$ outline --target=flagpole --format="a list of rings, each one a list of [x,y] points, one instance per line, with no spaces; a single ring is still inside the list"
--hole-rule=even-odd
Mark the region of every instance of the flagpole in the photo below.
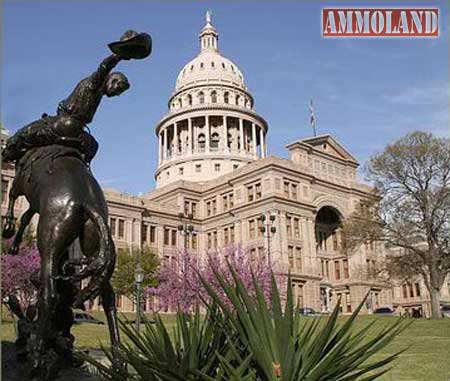
[[[314,112],[313,104],[313,100],[311,97],[310,102],[309,108],[310,112],[310,124],[313,130],[314,137],[316,137],[317,136],[316,129],[315,117]]]

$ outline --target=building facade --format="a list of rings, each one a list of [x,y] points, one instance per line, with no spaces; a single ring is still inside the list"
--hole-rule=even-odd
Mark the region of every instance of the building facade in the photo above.
[[[237,65],[219,52],[218,33],[207,14],[206,23],[199,36],[200,53],[185,65],[178,76],[174,90],[168,102],[168,111],[154,128],[158,139],[158,165],[155,175],[156,189],[142,196],[133,196],[109,189],[104,190],[109,205],[110,225],[117,248],[125,248],[149,246],[165,261],[171,261],[184,247],[202,257],[209,251],[232,244],[239,244],[248,250],[248,255],[262,255],[286,272],[291,271],[294,295],[299,306],[311,307],[319,311],[330,311],[341,296],[343,313],[351,313],[369,291],[370,296],[363,311],[371,311],[378,307],[398,305],[398,290],[368,279],[368,271],[384,254],[384,249],[370,244],[364,245],[347,257],[342,250],[340,225],[371,192],[369,187],[359,182],[356,177],[357,161],[342,145],[329,135],[300,139],[287,145],[289,159],[266,155],[268,124],[254,109],[254,100]],[[15,172],[11,166],[2,169],[2,217],[6,210],[8,188]],[[135,309],[129,300],[119,296],[117,306],[125,312]],[[194,227],[188,236],[178,227],[187,221]],[[26,200],[18,200],[17,215],[26,208]],[[261,227],[267,225],[276,229],[263,231]]]

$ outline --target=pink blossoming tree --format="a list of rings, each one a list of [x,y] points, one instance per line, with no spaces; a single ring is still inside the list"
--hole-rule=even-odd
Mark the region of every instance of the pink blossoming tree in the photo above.
[[[11,294],[17,297],[21,305],[23,311],[25,311],[29,305],[35,302],[37,295],[37,290],[35,286],[32,282],[31,277],[38,274],[40,267],[40,260],[39,253],[36,247],[23,246],[17,255],[9,255],[2,252],[1,259],[1,265],[2,269],[1,276],[1,295],[3,303]]]
[[[148,296],[154,297],[153,310],[158,311],[165,311],[178,308],[185,312],[191,312],[204,301],[208,301],[209,297],[201,280],[201,277],[212,286],[216,292],[223,296],[224,300],[227,301],[222,289],[219,285],[214,274],[214,269],[220,272],[232,281],[230,266],[234,269],[244,283],[247,289],[253,296],[252,272],[259,282],[265,294],[266,301],[270,301],[271,283],[271,275],[272,271],[276,274],[277,264],[269,264],[265,255],[256,256],[238,246],[229,246],[220,250],[208,252],[201,260],[197,254],[187,251],[180,251],[177,257],[172,259],[169,263],[162,263],[158,278],[158,287],[149,287],[146,291]],[[284,276],[276,275],[279,281],[283,281]]]

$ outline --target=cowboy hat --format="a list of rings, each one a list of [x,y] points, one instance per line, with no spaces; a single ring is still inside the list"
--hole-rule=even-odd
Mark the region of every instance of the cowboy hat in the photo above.
[[[113,42],[107,45],[111,51],[116,54],[120,57],[124,59],[142,59],[150,55],[152,48],[152,40],[150,35],[146,33],[138,33],[132,30],[129,30],[123,34],[119,41]]]

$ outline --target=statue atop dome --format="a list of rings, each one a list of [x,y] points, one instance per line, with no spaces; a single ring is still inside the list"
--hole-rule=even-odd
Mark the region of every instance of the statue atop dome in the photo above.
[[[208,11],[206,11],[206,16],[205,14],[206,19],[206,23],[209,24],[211,24],[211,13],[208,9]]]

